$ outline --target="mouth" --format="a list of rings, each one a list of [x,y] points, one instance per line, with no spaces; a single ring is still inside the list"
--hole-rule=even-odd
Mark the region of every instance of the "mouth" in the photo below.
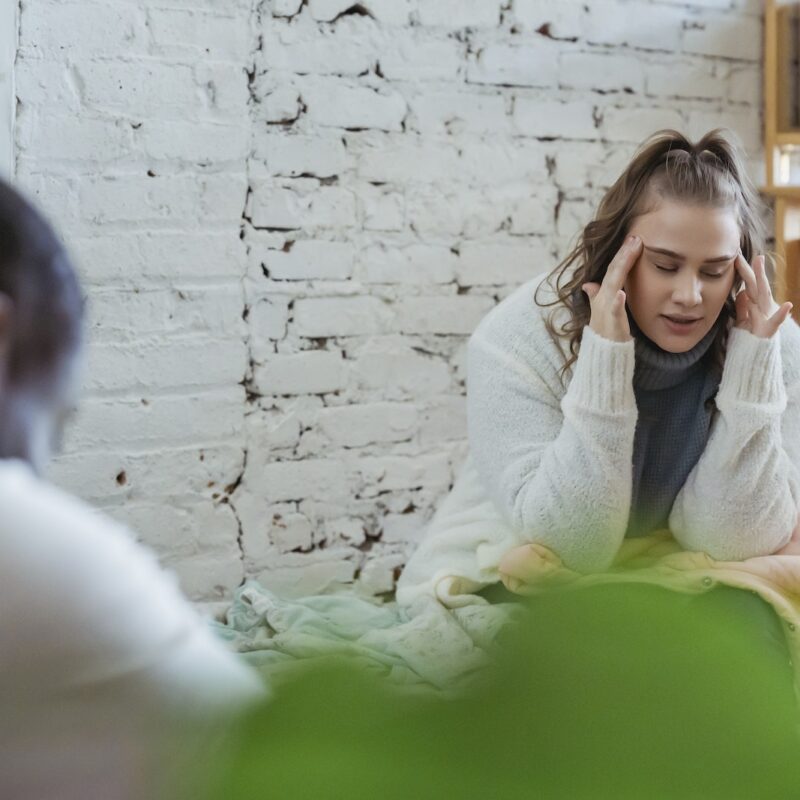
[[[702,317],[676,317],[665,315],[661,315],[670,329],[675,332],[682,333],[693,330],[702,319]]]

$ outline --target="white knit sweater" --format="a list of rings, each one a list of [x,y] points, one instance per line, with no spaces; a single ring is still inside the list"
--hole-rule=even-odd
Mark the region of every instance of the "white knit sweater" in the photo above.
[[[539,301],[550,302],[557,297],[542,273],[520,287],[488,313],[469,339],[467,389],[469,453],[451,493],[438,510],[422,543],[408,563],[398,585],[398,602],[409,602],[420,593],[446,594],[455,590],[436,586],[443,578],[458,578],[459,593],[498,581],[497,564],[506,550],[532,540],[553,549],[568,567],[581,572],[603,571],[610,565],[623,539],[631,507],[633,443],[638,413],[632,383],[635,361],[634,341],[614,342],[585,327],[577,361],[565,377],[566,391],[557,374],[565,359],[543,324],[553,307],[539,307],[532,297],[539,283]],[[671,532],[684,549],[704,551],[715,558],[734,560],[772,553],[787,542],[797,521],[800,504],[800,329],[790,316],[773,338],[764,339],[736,327],[730,333],[724,370],[716,400],[719,411],[712,424],[705,450],[678,494],[668,519]],[[559,305],[556,328],[567,311]]]

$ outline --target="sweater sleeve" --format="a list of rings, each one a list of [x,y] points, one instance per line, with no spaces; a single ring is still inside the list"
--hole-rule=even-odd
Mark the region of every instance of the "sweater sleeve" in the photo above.
[[[718,560],[739,560],[772,553],[786,544],[796,523],[800,498],[800,380],[796,381],[787,394],[781,359],[781,336],[791,333],[782,326],[772,338],[759,337],[741,328],[733,328],[730,333],[724,370],[717,396],[719,412],[705,449],[677,496],[669,517],[669,526],[676,539],[684,549],[704,552]]]
[[[162,568],[151,550],[137,543],[126,528],[34,476],[26,466],[3,462],[0,478],[0,504],[4,510],[0,524],[0,581],[4,606],[0,621],[0,698],[7,703],[9,686],[16,701],[33,698],[61,698],[79,689],[85,693],[81,706],[88,712],[95,703],[115,699],[145,713],[206,716],[242,707],[266,694],[260,677],[213,635],[210,628],[180,591],[175,574]]]
[[[624,538],[631,505],[633,441],[638,414],[632,384],[635,358],[633,341],[615,342],[600,336],[586,326],[569,388],[560,402],[534,366],[475,332],[468,343],[467,421],[470,448],[479,475],[496,505],[524,541],[538,542],[554,550],[569,568],[583,572],[603,571],[610,566]]]

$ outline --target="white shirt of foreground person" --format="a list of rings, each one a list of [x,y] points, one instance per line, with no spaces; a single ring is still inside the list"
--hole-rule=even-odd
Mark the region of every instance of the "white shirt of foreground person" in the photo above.
[[[151,797],[160,761],[168,761],[170,742],[185,741],[184,731],[199,731],[202,727],[267,695],[261,679],[215,638],[203,620],[178,590],[175,576],[161,569],[154,555],[136,543],[127,530],[75,498],[39,479],[25,462],[2,459],[0,467],[0,792],[2,800],[50,798],[120,798]]]

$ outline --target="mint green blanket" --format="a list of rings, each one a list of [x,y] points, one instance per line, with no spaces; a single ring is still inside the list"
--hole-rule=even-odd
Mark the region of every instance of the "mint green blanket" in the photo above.
[[[251,579],[237,591],[224,623],[212,623],[217,633],[226,640],[273,685],[288,673],[325,661],[347,659],[412,690],[459,691],[473,679],[489,661],[493,643],[499,631],[520,608],[514,603],[476,604],[450,610],[432,598],[421,598],[410,608],[400,607],[394,601],[383,604],[354,594],[318,595],[292,599],[281,598]]]

